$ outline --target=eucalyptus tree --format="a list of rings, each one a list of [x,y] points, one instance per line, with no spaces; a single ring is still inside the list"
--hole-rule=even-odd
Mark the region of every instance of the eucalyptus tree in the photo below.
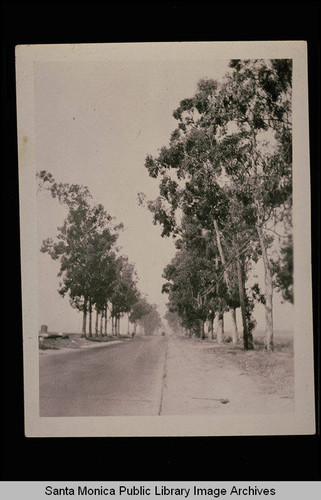
[[[94,205],[88,188],[74,184],[62,183],[57,183],[51,174],[42,170],[38,175],[39,183],[39,189],[46,189],[66,207],[68,211],[62,226],[57,228],[59,232],[56,239],[48,238],[42,244],[41,251],[50,255],[52,259],[60,261],[60,269],[58,275],[61,279],[58,291],[63,296],[69,294],[71,305],[83,312],[83,319],[82,334],[86,335],[86,328],[87,316],[89,313],[89,335],[92,336],[92,308],[95,303],[101,308],[103,295],[106,302],[110,293],[112,284],[115,279],[114,253],[113,249],[118,237],[118,231],[122,228],[122,224],[115,224],[113,219],[104,209],[102,205]]]
[[[103,334],[103,320],[105,317],[105,325],[107,328],[107,316],[108,302],[111,298],[117,281],[117,256],[114,247],[116,240],[116,235],[111,233],[106,227],[102,232],[95,235],[92,242],[93,248],[88,270],[90,275],[89,282],[91,293],[91,306],[95,305],[96,315],[95,332],[96,336]],[[98,323],[100,315],[100,327]]]
[[[132,307],[129,317],[129,321],[134,325],[134,334],[136,334],[137,328],[137,324],[141,326],[143,330],[145,335],[149,335],[153,334],[155,330],[161,327],[162,323],[158,308],[156,304],[150,304],[145,297],[139,294],[137,300]]]
[[[146,315],[151,311],[151,307],[146,298],[138,294],[137,300],[133,305],[129,316],[129,320],[134,326],[134,334],[136,334],[137,330],[137,325],[142,322],[142,318]]]
[[[120,334],[120,318],[123,313],[130,313],[134,304],[138,301],[139,293],[137,287],[137,276],[135,270],[134,265],[129,262],[127,257],[121,255],[116,260],[117,277],[115,281],[110,299],[112,306],[111,312],[112,322],[112,333],[118,335]]]
[[[246,211],[250,212],[250,216],[258,238],[264,267],[265,283],[266,339],[267,350],[273,349],[273,275],[268,250],[272,238],[266,234],[269,224],[279,222],[282,211],[291,209],[292,195],[292,147],[291,92],[292,65],[290,60],[233,60],[230,64],[232,71],[228,74],[218,97],[211,107],[211,120],[219,119],[221,126],[220,147],[227,153],[222,163],[226,174],[242,202]]]
[[[160,329],[162,325],[162,321],[160,315],[158,311],[158,306],[155,304],[149,304],[149,311],[141,317],[138,321],[138,323],[142,326],[144,333],[144,335],[152,335],[156,330]]]
[[[227,263],[228,259],[224,247],[222,228],[229,213],[229,200],[227,196],[221,162],[222,151],[218,146],[218,140],[216,136],[219,125],[211,122],[208,118],[207,114],[210,108],[210,102],[219,94],[219,86],[217,82],[201,80],[198,85],[197,94],[192,98],[181,101],[180,106],[174,112],[174,116],[178,121],[178,127],[171,135],[168,147],[162,147],[157,158],[147,156],[145,164],[151,177],[161,177],[160,186],[160,195],[156,200],[148,202],[148,207],[154,215],[154,222],[163,225],[163,236],[180,234],[180,226],[176,215],[181,211],[188,216],[196,218],[200,227],[211,235],[223,268],[222,276],[231,302],[235,302],[235,292],[231,284],[235,281],[231,278],[232,267],[228,268]],[[237,305],[231,308],[234,325],[233,338],[237,342],[237,331],[235,309]],[[219,265],[217,256],[212,262],[213,274],[217,273]],[[223,304],[218,314],[221,321],[223,316]],[[215,303],[220,304],[218,296]],[[212,287],[206,294],[213,291]],[[245,334],[248,329],[244,328]]]
[[[214,258],[216,249],[206,239],[206,235],[203,234],[202,229],[194,217],[184,215],[180,228],[180,238],[176,240],[177,253],[170,263],[165,267],[163,277],[168,280],[163,287],[162,291],[169,294],[169,307],[172,312],[176,311],[181,318],[183,326],[202,338],[205,336],[204,325],[210,314],[210,308],[213,308],[213,302],[210,303],[213,294],[208,293],[204,293],[212,283],[214,278],[212,262]],[[219,304],[215,304],[220,311]]]
[[[273,333],[272,306],[273,288],[271,267],[268,255],[268,247],[272,239],[266,235],[267,224],[280,219],[281,208],[291,206],[292,175],[291,130],[291,60],[249,61],[232,60],[230,64],[230,70],[221,84],[213,80],[200,80],[194,97],[182,100],[173,115],[178,122],[178,126],[171,135],[169,146],[161,148],[156,159],[148,155],[145,164],[151,177],[160,177],[160,196],[147,204],[154,215],[154,220],[163,226],[162,236],[178,234],[177,214],[178,210],[188,213],[195,212],[205,229],[214,230],[223,267],[225,284],[230,289],[230,273],[224,240],[229,237],[238,269],[240,300],[243,305],[242,311],[244,335],[245,340],[247,326],[245,322],[248,312],[245,308],[247,301],[241,281],[243,275],[241,255],[247,255],[243,247],[250,246],[249,254],[259,250],[255,246],[258,241],[264,266],[265,278],[266,341],[267,350],[273,349]],[[235,230],[231,230],[230,200],[238,203],[238,211],[234,211],[232,225]]]
[[[167,322],[171,330],[175,333],[183,333],[184,331],[181,321],[181,319],[177,312],[173,311],[170,310],[170,304],[167,304],[167,310],[164,316],[164,318]]]
[[[167,281],[162,288],[162,292],[168,294],[169,304],[168,302],[169,311],[176,312],[180,317],[183,325],[191,334],[194,333],[198,336],[202,336],[202,325],[205,320],[201,307],[202,307],[198,290],[197,275],[196,267],[192,265],[191,259],[188,261],[189,254],[185,251],[177,253],[170,263],[165,267],[163,276]]]

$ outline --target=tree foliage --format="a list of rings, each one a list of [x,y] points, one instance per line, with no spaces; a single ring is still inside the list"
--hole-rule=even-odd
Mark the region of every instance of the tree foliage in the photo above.
[[[144,296],[140,296],[137,301],[133,306],[131,313],[129,317],[130,322],[136,326],[138,323],[142,327],[145,335],[150,335],[154,333],[157,329],[161,327],[162,322],[156,304],[150,304]]]
[[[208,79],[199,80],[195,96],[182,100],[173,115],[179,124],[170,137],[168,146],[163,146],[156,157],[147,156],[145,165],[150,176],[159,179],[159,197],[146,203],[153,215],[154,221],[162,226],[162,236],[181,237],[179,252],[163,272],[168,281],[163,290],[169,293],[170,307],[178,313],[186,324],[196,322],[214,308],[221,311],[241,305],[244,331],[244,346],[249,347],[250,333],[255,323],[251,315],[254,299],[264,303],[266,310],[267,334],[267,349],[273,348],[272,296],[273,290],[273,272],[277,277],[275,283],[287,290],[285,273],[291,274],[291,269],[271,262],[267,251],[273,243],[273,237],[265,232],[269,225],[282,222],[280,215],[284,210],[291,211],[292,191],[292,153],[291,90],[292,68],[291,60],[231,60],[229,70],[222,82]],[[202,243],[198,241],[196,253],[192,247],[193,235],[186,236],[186,220],[192,220],[199,233],[206,231],[213,241],[206,243],[213,253],[205,258],[208,267],[203,274]],[[265,277],[265,294],[246,290],[246,281],[253,262],[263,258]],[[286,249],[282,263],[286,262]]]
[[[58,276],[60,279],[58,291],[63,297],[67,295],[73,308],[83,312],[83,333],[86,334],[86,320],[89,313],[89,335],[92,336],[92,311],[95,306],[98,322],[98,314],[104,315],[107,322],[107,304],[111,304],[111,315],[114,321],[119,323],[120,315],[131,311],[139,296],[137,286],[137,278],[134,267],[125,256],[119,255],[116,245],[119,233],[123,228],[123,224],[117,224],[112,216],[108,214],[101,204],[95,205],[87,187],[66,183],[57,183],[50,172],[42,171],[38,173],[39,189],[49,191],[52,197],[56,199],[67,208],[67,215],[58,231],[56,238],[48,238],[44,240],[41,249],[42,253],[48,253],[53,260],[58,260],[60,264]]]

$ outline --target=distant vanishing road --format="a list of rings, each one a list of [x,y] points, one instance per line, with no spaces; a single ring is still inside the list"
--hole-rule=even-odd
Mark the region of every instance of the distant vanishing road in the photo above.
[[[81,348],[63,352],[45,353],[40,356],[40,416],[101,416],[158,415],[161,411],[163,383],[167,345],[167,337],[137,337],[132,340],[112,345],[102,344],[94,348]]]

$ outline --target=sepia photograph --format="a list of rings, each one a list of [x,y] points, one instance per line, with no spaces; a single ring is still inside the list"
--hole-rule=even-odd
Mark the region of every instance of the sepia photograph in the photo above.
[[[28,437],[83,436],[215,436],[311,434],[315,433],[313,361],[307,56],[305,42],[200,42],[22,45],[16,47],[17,108],[22,282],[25,432]]]

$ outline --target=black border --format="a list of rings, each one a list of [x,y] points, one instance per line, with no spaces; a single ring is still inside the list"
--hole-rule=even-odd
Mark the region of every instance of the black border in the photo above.
[[[2,51],[3,115],[2,179],[3,271],[4,305],[2,311],[3,326],[1,343],[2,423],[1,427],[2,451],[1,481],[41,480],[45,481],[102,480],[207,480],[211,481],[262,480],[321,480],[320,453],[320,402],[317,396],[317,432],[315,436],[170,438],[24,438],[23,397],[22,323],[21,311],[18,175],[17,167],[14,48],[17,44],[107,42],[160,41],[307,40],[309,59],[309,91],[313,256],[313,277],[316,375],[317,395],[320,395],[320,263],[320,169],[320,75],[319,2],[105,2],[45,2],[2,2]]]

